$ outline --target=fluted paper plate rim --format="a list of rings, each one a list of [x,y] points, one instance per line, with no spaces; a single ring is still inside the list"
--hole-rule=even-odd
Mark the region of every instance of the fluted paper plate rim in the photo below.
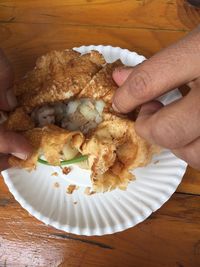
[[[39,212],[24,199],[20,194],[14,184],[10,175],[8,171],[3,171],[2,173],[4,180],[15,199],[19,202],[22,207],[39,220],[60,230],[70,233],[79,235],[94,236],[104,235],[122,231],[129,228],[134,226],[143,221],[148,217],[155,211],[161,207],[170,197],[175,191],[181,181],[187,166],[185,162],[179,159],[174,156],[174,160],[175,158],[178,163],[176,176],[174,173],[174,178],[173,182],[166,186],[166,190],[160,194],[160,198],[152,201],[149,205],[141,202],[144,207],[140,215],[135,217],[134,216],[122,223],[117,223],[113,225],[110,225],[106,223],[106,227],[100,228],[91,229],[88,227],[82,228],[78,226],[73,226],[65,224],[64,225],[59,222],[52,219]],[[135,52],[132,52],[127,49],[121,49],[120,47],[116,47],[100,45],[96,46],[91,44],[90,46],[86,46],[76,47],[73,49],[80,51],[84,51],[97,50],[101,51],[103,50],[118,51],[118,56],[119,53],[132,55],[142,62],[146,58],[141,55],[139,55]],[[123,217],[125,213],[130,211],[121,211],[121,216]],[[141,201],[137,195],[136,199]],[[122,193],[126,194],[126,190]],[[122,208],[124,205],[120,204]],[[109,192],[105,194],[110,194]],[[88,197],[92,199],[89,195]],[[128,197],[128,202],[130,202]]]

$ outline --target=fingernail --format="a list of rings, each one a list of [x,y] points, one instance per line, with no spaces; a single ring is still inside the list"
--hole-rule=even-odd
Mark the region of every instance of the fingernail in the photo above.
[[[17,105],[17,100],[11,89],[10,88],[7,92],[7,94],[6,94],[9,107],[12,109],[14,109]]]
[[[14,152],[13,154],[12,152],[12,155],[20,159],[25,160],[29,157],[26,155],[26,154]]]
[[[115,112],[119,113],[119,111],[115,105],[116,104],[112,103],[112,107]]]

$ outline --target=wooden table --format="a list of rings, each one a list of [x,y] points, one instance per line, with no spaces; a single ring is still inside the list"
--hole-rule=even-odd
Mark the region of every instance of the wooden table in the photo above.
[[[168,202],[144,222],[131,229],[117,234],[100,237],[86,237],[71,235],[47,226],[32,217],[17,203],[9,192],[1,177],[0,180],[0,266],[68,266],[102,266],[169,267],[195,267],[200,266],[200,173],[188,167],[182,183]],[[188,5],[185,1],[179,0],[64,0],[51,1],[25,0],[13,1],[9,0],[0,0],[0,45],[6,52],[14,67],[17,77],[22,75],[33,66],[36,58],[47,51],[54,49],[61,49],[88,44],[109,44],[136,51],[148,57],[186,34],[200,22],[200,11]]]

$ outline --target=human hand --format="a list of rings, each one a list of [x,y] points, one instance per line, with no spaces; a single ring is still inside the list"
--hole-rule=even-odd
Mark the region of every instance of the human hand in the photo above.
[[[175,155],[184,160],[193,167],[200,170],[200,29],[199,27],[183,39],[163,50],[144,62],[133,68],[126,68],[116,69],[113,74],[113,78],[120,87],[116,92],[113,99],[113,107],[117,112],[128,113],[142,104],[135,126],[138,134],[150,142],[172,150]],[[153,100],[157,97],[183,84],[187,84],[191,89],[189,93],[183,98],[164,107],[160,102]]]
[[[11,154],[21,159],[26,159],[31,152],[31,148],[30,146],[24,137],[17,133],[12,132],[8,131],[1,126],[0,127],[0,171],[1,171],[9,167],[8,160],[8,154]],[[13,81],[13,72],[8,60],[2,50],[0,50],[0,110],[9,111],[16,107],[17,103],[16,99],[11,89]]]

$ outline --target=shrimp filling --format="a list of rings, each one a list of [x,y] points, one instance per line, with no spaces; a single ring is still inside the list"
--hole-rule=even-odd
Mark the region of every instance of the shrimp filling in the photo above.
[[[66,103],[61,103],[47,104],[41,107],[38,107],[34,109],[31,115],[32,118],[35,122],[37,127],[42,127],[50,124],[54,124],[62,128],[72,131],[80,130],[83,134],[87,134],[90,130],[95,128],[102,120],[102,114],[105,104],[101,99],[96,101],[86,98],[81,98],[83,99],[73,100]]]

